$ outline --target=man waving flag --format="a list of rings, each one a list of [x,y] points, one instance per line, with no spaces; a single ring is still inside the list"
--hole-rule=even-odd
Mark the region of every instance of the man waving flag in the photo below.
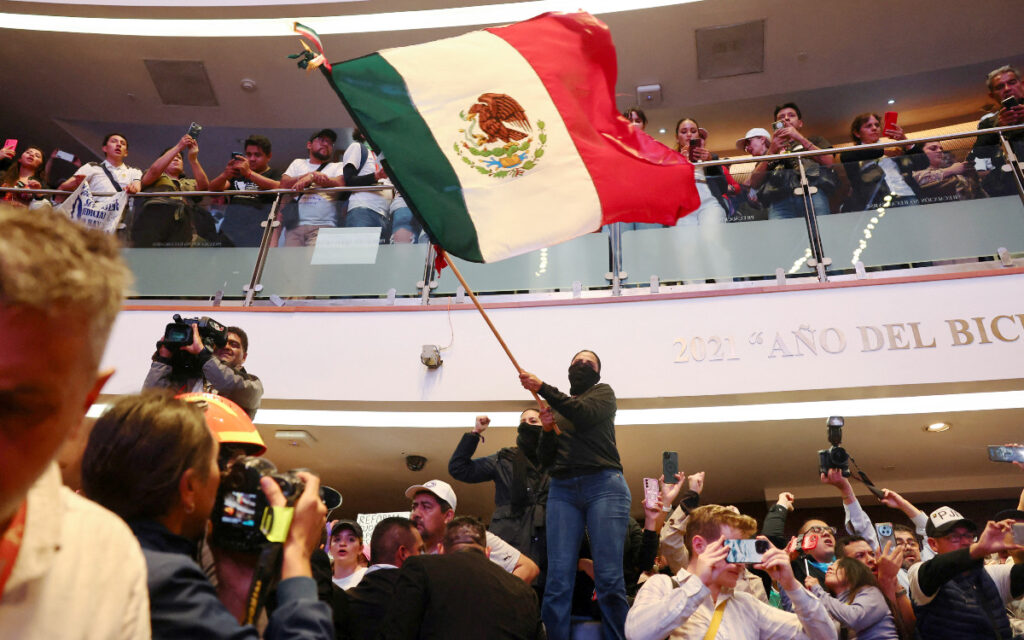
[[[689,160],[629,125],[615,110],[616,55],[607,26],[587,13],[548,13],[526,21],[420,45],[384,50],[322,70],[372,145],[383,152],[389,173],[435,241],[453,255],[474,262],[492,262],[572,239],[612,222],[637,221],[671,224],[700,205]]]

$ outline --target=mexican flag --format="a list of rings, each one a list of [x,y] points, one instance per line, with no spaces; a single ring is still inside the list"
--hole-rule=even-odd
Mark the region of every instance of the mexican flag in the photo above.
[[[587,13],[547,13],[527,21],[420,45],[390,49],[335,65],[324,73],[373,147],[383,152],[386,169],[433,238],[452,255],[474,262],[492,262],[572,239],[618,221],[672,224],[699,205],[691,164],[682,156],[629,125],[615,106],[616,58],[608,27]]]

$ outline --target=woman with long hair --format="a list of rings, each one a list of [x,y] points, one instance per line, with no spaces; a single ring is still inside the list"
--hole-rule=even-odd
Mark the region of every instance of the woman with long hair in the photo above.
[[[148,392],[142,395],[122,397],[95,422],[82,459],[82,485],[86,496],[124,518],[138,540],[147,564],[152,638],[259,638],[256,627],[242,626],[219,600],[215,589],[194,559],[197,541],[204,535],[217,499],[220,476],[217,460],[219,448],[199,405],[174,398],[164,392]],[[300,472],[306,487],[294,506],[292,522],[283,546],[277,601],[265,638],[295,638],[301,629],[310,635],[301,637],[333,638],[333,630],[328,605],[317,601],[316,586],[311,576],[310,558],[325,523],[326,508],[320,500],[318,477]],[[260,488],[272,508],[284,507],[286,502],[275,480],[262,476]],[[234,517],[247,506],[258,504],[252,493],[232,492],[237,505]],[[254,514],[258,523],[263,514]],[[225,498],[225,514],[230,508]]]
[[[919,151],[917,144],[906,148],[898,146],[885,148],[863,149],[855,147],[841,153],[839,158],[845,169],[853,193],[846,202],[845,211],[859,211],[876,208],[881,206],[890,207],[909,206],[918,204],[917,184],[912,175],[915,158]],[[906,136],[898,124],[888,131],[882,132],[882,121],[877,114],[868,112],[857,115],[850,125],[850,140],[856,145],[876,144],[884,134],[894,140],[906,140]]]
[[[725,222],[727,217],[726,211],[720,200],[727,187],[722,168],[718,166],[704,168],[697,166],[694,172],[700,203],[699,208],[678,221],[677,226],[704,225]],[[676,150],[685,155],[694,163],[718,159],[718,157],[706,148],[707,131],[701,128],[694,118],[683,118],[676,124]]]
[[[846,633],[852,632],[858,640],[900,640],[891,605],[883,594],[871,569],[864,563],[853,558],[844,557],[839,559],[830,566],[825,577],[826,592],[814,578],[807,578],[809,589],[818,597],[834,619],[839,622]]]
[[[12,163],[0,178],[0,186],[30,189],[41,189],[46,183],[44,164],[44,154],[40,147],[28,146],[24,150],[16,162]],[[29,193],[3,192],[0,196],[0,200],[10,202],[16,205],[25,205],[38,196]]]

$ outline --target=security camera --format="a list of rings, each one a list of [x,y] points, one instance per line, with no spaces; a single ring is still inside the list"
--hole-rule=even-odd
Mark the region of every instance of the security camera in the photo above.
[[[420,356],[421,362],[429,368],[434,369],[440,367],[443,362],[441,357],[439,348],[435,345],[423,345]]]
[[[422,470],[428,460],[424,456],[416,455],[408,455],[406,458],[406,466],[411,471],[418,471]]]

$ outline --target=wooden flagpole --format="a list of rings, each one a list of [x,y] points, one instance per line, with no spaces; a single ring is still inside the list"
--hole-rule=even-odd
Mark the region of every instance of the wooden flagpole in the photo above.
[[[449,257],[447,253],[442,247],[435,245],[436,249],[455,275],[508,357],[516,369],[519,374],[524,372],[514,356],[498,331],[481,305],[475,294],[466,282],[461,273]],[[536,392],[530,391],[542,411],[546,407],[545,403]],[[561,434],[560,430],[556,424],[553,428],[557,434]]]

